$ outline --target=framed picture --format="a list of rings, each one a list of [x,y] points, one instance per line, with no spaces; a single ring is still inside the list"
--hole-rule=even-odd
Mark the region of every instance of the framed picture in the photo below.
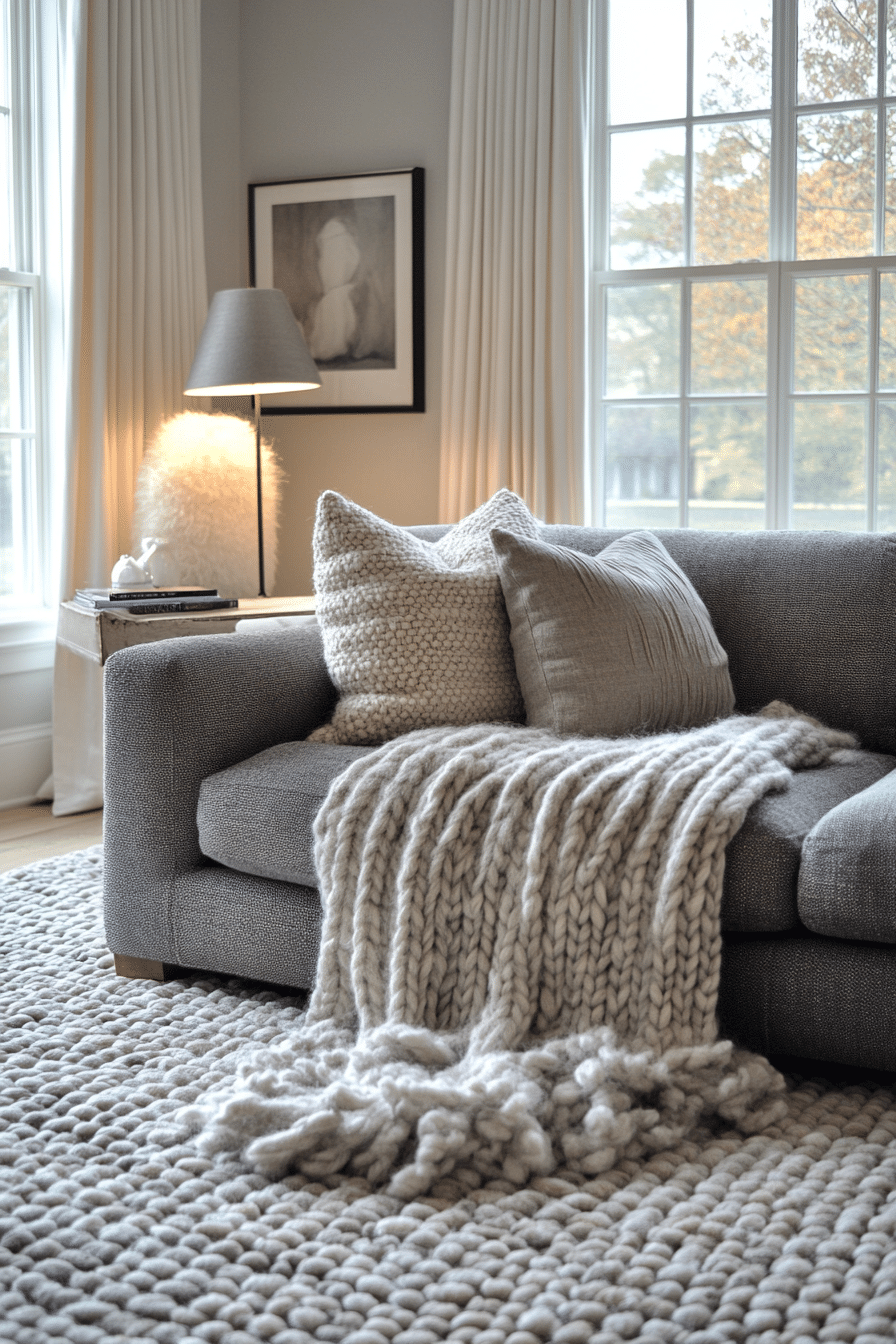
[[[424,169],[418,168],[392,172],[249,185],[251,284],[284,290],[323,380],[320,390],[265,395],[264,415],[363,412],[422,412],[425,408],[423,258],[424,222]]]

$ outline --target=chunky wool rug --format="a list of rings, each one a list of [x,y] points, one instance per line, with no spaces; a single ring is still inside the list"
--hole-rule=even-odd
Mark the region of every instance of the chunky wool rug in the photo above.
[[[791,1077],[784,1117],[750,1138],[719,1124],[641,1162],[627,1160],[591,1179],[561,1171],[519,1187],[493,1180],[460,1196],[450,1182],[407,1202],[351,1177],[264,1179],[225,1155],[202,1157],[177,1113],[235,1072],[240,1051],[278,1044],[294,1029],[305,1007],[301,999],[235,981],[200,975],[163,985],[117,979],[102,939],[99,888],[101,852],[91,850],[15,871],[0,881],[0,1339],[36,1344],[56,1339],[81,1344],[134,1341],[299,1344],[314,1340],[367,1344],[461,1344],[609,1344],[635,1339],[673,1344],[809,1342],[891,1344],[896,1332],[896,1092],[876,1084],[835,1087],[821,1080]]]

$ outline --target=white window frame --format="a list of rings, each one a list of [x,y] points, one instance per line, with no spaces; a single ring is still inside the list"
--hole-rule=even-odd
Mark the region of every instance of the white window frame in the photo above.
[[[806,260],[796,260],[797,118],[815,113],[868,108],[877,110],[876,182],[881,180],[885,148],[883,129],[888,109],[896,112],[896,96],[822,104],[797,104],[797,0],[773,0],[773,32],[779,39],[772,49],[772,108],[631,124],[639,129],[672,125],[685,127],[688,144],[684,226],[688,250],[693,239],[690,144],[693,126],[771,117],[769,260],[760,262],[611,269],[609,265],[610,177],[610,133],[607,67],[609,56],[609,0],[595,0],[594,51],[596,130],[594,141],[591,319],[593,436],[596,450],[588,472],[590,522],[605,524],[606,408],[673,404],[679,407],[679,499],[676,526],[688,527],[689,415],[692,405],[766,400],[767,413],[765,510],[760,528],[791,528],[793,480],[791,430],[792,405],[801,400],[855,401],[868,404],[865,526],[872,531],[877,503],[877,429],[880,404],[896,404],[896,392],[877,387],[879,275],[896,272],[896,253]],[[745,279],[765,276],[767,284],[767,381],[765,393],[695,394],[689,390],[689,287],[692,281]],[[870,276],[869,381],[866,391],[799,393],[793,390],[795,282],[802,274],[821,276],[846,273]],[[678,392],[667,396],[608,397],[605,378],[606,294],[609,288],[680,283],[682,296]],[[884,230],[884,191],[877,191],[873,243],[879,248]],[[692,107],[692,61],[688,63],[687,107]],[[885,25],[887,0],[878,0],[878,25]],[[884,48],[879,42],[878,63],[881,86]],[[689,27],[693,16],[693,0],[687,0]]]
[[[0,439],[20,439],[31,445],[30,462],[21,485],[24,506],[17,522],[17,542],[28,546],[29,554],[25,564],[30,576],[29,589],[0,599],[0,646],[11,646],[10,653],[51,638],[56,616],[51,607],[53,585],[48,566],[51,520],[47,448],[44,431],[45,415],[43,293],[40,274],[40,241],[37,223],[41,216],[41,176],[40,169],[41,129],[37,93],[40,86],[40,25],[37,5],[31,0],[5,0],[9,10],[10,108],[12,122],[10,171],[13,185],[14,219],[12,223],[12,244],[20,270],[0,267],[0,284],[26,290],[30,292],[32,425],[0,427]]]

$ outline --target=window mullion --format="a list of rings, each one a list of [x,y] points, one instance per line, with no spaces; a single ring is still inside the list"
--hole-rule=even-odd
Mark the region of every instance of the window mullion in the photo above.
[[[9,27],[10,88],[12,114],[16,120],[10,146],[11,152],[12,206],[11,233],[12,254],[15,267],[23,272],[33,270],[35,265],[33,250],[34,219],[32,205],[33,186],[32,167],[34,152],[34,118],[29,114],[33,106],[33,63],[31,57],[34,45],[33,16],[30,6],[19,3],[10,6]]]
[[[886,145],[886,108],[884,102],[886,90],[886,46],[888,0],[878,0],[878,11],[877,88],[876,142],[875,147],[875,200],[873,248],[875,256],[884,252],[885,238]]]
[[[773,476],[770,482],[773,511],[773,527],[781,529],[789,528],[791,524],[791,423],[792,349],[794,334],[793,289],[793,274],[788,266],[778,263],[775,267],[776,314],[773,367],[775,411],[775,436]]]
[[[691,365],[691,306],[692,284],[686,279],[682,279],[680,294],[681,342],[680,349],[679,446],[679,527],[688,527],[688,504],[690,489],[689,414],[690,371]]]
[[[695,214],[693,214],[693,0],[688,0],[686,7],[688,15],[688,76],[686,83],[685,166],[685,195],[684,242],[685,266],[692,266],[695,258]]]
[[[770,275],[768,327],[768,462],[766,510],[768,527],[781,529],[790,527],[791,430],[790,395],[791,368],[790,345],[793,336],[792,281],[782,264],[795,258],[797,157],[796,148],[797,5],[794,0],[773,0],[772,99],[769,256],[773,264]]]
[[[610,155],[609,110],[609,78],[607,53],[609,49],[609,4],[597,4],[596,9],[594,31],[596,77],[594,83],[594,104],[596,121],[599,131],[595,145],[595,187],[593,193],[593,248],[598,270],[605,270],[609,265]]]
[[[878,399],[879,375],[880,289],[880,271],[878,266],[873,266],[869,278],[869,402],[868,435],[866,467],[867,475],[866,497],[867,501],[867,531],[875,531],[877,516]]]
[[[796,123],[795,119],[796,89],[797,7],[793,0],[773,0],[772,91],[771,157],[770,170],[770,222],[769,255],[772,261],[790,260],[794,257],[796,202]]]

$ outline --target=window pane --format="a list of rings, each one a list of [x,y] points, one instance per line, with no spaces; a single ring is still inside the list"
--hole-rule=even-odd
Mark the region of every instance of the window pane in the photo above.
[[[800,259],[863,255],[870,253],[873,247],[874,180],[875,170],[875,113],[864,111],[803,116],[798,120],[797,255]]]
[[[883,253],[896,252],[896,110],[889,108],[886,114],[886,151],[885,174],[885,209],[884,238],[882,248]]]
[[[896,3],[892,0],[888,0],[887,27],[886,78],[886,84],[885,91],[887,95],[893,95],[896,91]]]
[[[694,133],[694,204],[695,264],[711,264],[766,259],[768,255],[770,126],[767,119],[695,127]]]
[[[640,0],[637,5],[628,0],[611,0],[609,38],[610,124],[662,120],[683,117],[686,112],[686,85],[687,33],[685,0]]]
[[[680,286],[676,284],[629,287],[612,287],[607,290],[607,361],[606,386],[608,396],[676,395],[680,387]]]
[[[688,525],[693,528],[744,530],[765,527],[766,406],[764,399],[760,402],[717,404],[691,407]]]
[[[8,63],[10,47],[9,30],[8,0],[0,0],[0,267],[12,268],[11,240],[10,139],[10,127],[9,72]]]
[[[647,407],[608,407],[606,413],[606,525],[610,527],[677,527],[679,523],[678,507],[680,476],[679,441],[679,413],[677,405]]]
[[[877,27],[877,0],[800,0],[798,12],[798,98],[800,103],[815,103],[864,98],[876,95]]]
[[[896,404],[883,402],[878,405],[878,479],[877,483],[878,495],[876,527],[879,530],[896,530]]]
[[[681,127],[613,134],[611,140],[611,268],[629,268],[684,264],[685,131]]]
[[[863,390],[868,387],[868,276],[842,275],[798,279],[795,284],[795,322],[794,391],[812,391]]]
[[[896,273],[883,273],[880,277],[880,319],[878,383],[879,387],[885,389],[896,389]]]
[[[32,430],[33,408],[31,388],[32,384],[30,361],[31,343],[31,293],[28,289],[0,285],[0,428]]]
[[[12,265],[10,224],[11,218],[9,130],[9,114],[5,111],[0,111],[0,267],[15,269]]]
[[[866,408],[864,402],[796,402],[793,415],[793,502],[791,526],[798,530],[831,530],[866,531]]]
[[[765,392],[767,373],[766,332],[767,283],[763,280],[694,282],[691,292],[691,391],[698,393]]]
[[[723,5],[717,0],[694,0],[694,113],[732,112],[765,109],[771,106],[771,36],[772,0],[727,0]]]
[[[0,598],[27,595],[35,590],[36,585],[31,566],[34,554],[35,484],[33,439],[0,439]]]

